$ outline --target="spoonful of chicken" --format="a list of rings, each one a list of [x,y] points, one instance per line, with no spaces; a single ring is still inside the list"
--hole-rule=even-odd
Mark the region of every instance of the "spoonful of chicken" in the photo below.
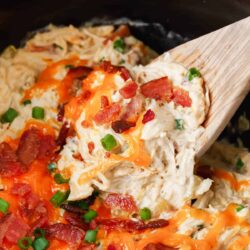
[[[211,106],[204,124],[205,130],[200,139],[197,148],[197,157],[201,156],[211,145],[217,138],[228,123],[243,100],[249,92],[250,88],[250,16],[230,25],[181,45],[170,51],[172,58],[177,62],[182,64],[188,68],[196,67],[202,75],[209,89]]]

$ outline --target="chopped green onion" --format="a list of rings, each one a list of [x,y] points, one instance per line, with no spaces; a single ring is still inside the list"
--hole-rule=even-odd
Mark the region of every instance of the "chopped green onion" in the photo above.
[[[113,44],[113,48],[119,52],[122,53],[124,53],[126,44],[125,43],[123,39],[119,38],[120,39],[115,40]]]
[[[150,209],[145,207],[146,208],[141,209],[139,213],[142,220],[145,220],[143,221],[151,219],[151,213]]]
[[[62,203],[66,201],[69,195],[70,191],[69,190],[65,192],[59,191],[58,191],[54,194],[50,200],[50,201],[54,207],[59,207]]]
[[[52,162],[48,164],[48,169],[51,173],[52,172],[57,169],[57,167],[56,163]]]
[[[84,240],[89,243],[94,243],[96,240],[97,232],[99,231],[95,230],[87,230],[87,232],[86,232]]]
[[[102,146],[103,146],[105,150],[110,151],[117,146],[117,143],[113,135],[109,134],[105,135],[101,140]]]
[[[177,130],[183,130],[184,128],[184,120],[182,119],[175,119],[176,127]]]
[[[44,108],[37,106],[35,107],[33,107],[32,110],[32,117],[35,119],[44,119],[45,113]]]
[[[57,184],[61,184],[68,183],[70,179],[66,179],[59,173],[58,173],[54,175],[54,179]]]
[[[33,233],[35,237],[36,238],[45,237],[45,230],[40,228],[36,228]]]
[[[28,237],[22,237],[24,238],[20,238],[18,241],[18,247],[21,249],[29,249],[31,247],[32,243],[32,238]]]
[[[70,69],[74,68],[74,65],[69,64],[65,65],[65,67],[66,69]]]
[[[240,204],[239,206],[238,204],[238,207],[236,209],[237,212],[240,212],[243,208],[244,210],[245,206]]]
[[[49,244],[48,240],[46,238],[42,237],[35,239],[33,243],[33,246],[34,250],[44,250],[48,248]]]
[[[6,214],[8,212],[9,204],[8,202],[1,198],[0,199],[0,212],[3,212],[1,213]]]
[[[10,123],[18,116],[18,112],[14,109],[12,108],[10,108],[2,115],[1,120],[2,123]]]
[[[125,63],[125,60],[123,59],[121,59],[119,63],[119,65],[121,65]]]
[[[9,59],[14,57],[16,55],[17,49],[14,47],[16,46],[10,45],[6,47],[2,53],[1,56],[5,58],[5,59]]]
[[[238,158],[236,162],[236,170],[239,171],[244,167],[244,162],[240,159],[242,158]]]
[[[23,105],[26,105],[24,106],[31,104],[31,100],[28,99],[23,101]]]
[[[97,212],[93,210],[90,209],[87,213],[83,215],[83,217],[85,221],[85,222],[89,223],[90,222],[95,218],[97,217]]]
[[[191,81],[196,77],[200,77],[201,75],[201,74],[198,69],[194,68],[190,68],[188,72],[188,80]]]

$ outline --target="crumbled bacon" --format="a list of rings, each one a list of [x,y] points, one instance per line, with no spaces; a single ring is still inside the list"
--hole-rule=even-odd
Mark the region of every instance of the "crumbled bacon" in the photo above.
[[[95,250],[96,249],[96,245],[95,244],[91,244],[82,242],[80,246],[80,248],[79,246],[77,250]]]
[[[63,104],[59,104],[58,108],[57,119],[59,122],[62,122],[64,117],[65,109],[64,107],[66,106]]]
[[[121,120],[131,121],[132,122],[136,122],[143,108],[143,100],[142,96],[138,95],[134,97],[130,100],[130,101],[125,108],[125,110],[121,116]]]
[[[72,155],[74,159],[81,161],[85,161],[84,160],[82,156],[78,151],[77,153],[75,153]]]
[[[108,96],[101,96],[101,107],[102,109],[108,106],[109,106],[109,101],[107,97]]]
[[[120,75],[124,80],[124,81],[128,81],[127,80],[132,78],[128,70],[124,67],[120,67],[119,69]]]
[[[56,224],[51,225],[46,228],[46,231],[50,237],[67,242],[68,244],[75,245],[79,245],[81,242],[85,234],[84,230],[75,226],[68,224],[58,223],[54,223]]]
[[[109,106],[102,109],[95,115],[94,120],[97,123],[95,124],[101,125],[110,122],[115,119],[119,115],[121,108],[119,104],[115,103]]]
[[[20,139],[17,151],[17,156],[19,161],[23,164],[27,166],[31,164],[37,157],[39,153],[40,145],[40,138],[41,138],[39,129],[32,128],[30,129],[25,131],[22,135]]]
[[[111,126],[113,130],[117,133],[124,133],[122,132],[126,131],[132,127],[133,127],[137,124],[134,122],[133,122],[122,120],[119,120],[112,122]]]
[[[155,113],[150,109],[148,110],[147,110],[143,117],[142,123],[144,124],[154,119],[155,117]]]
[[[185,90],[177,87],[176,86],[173,90],[173,100],[177,105],[181,105],[183,107],[191,107],[192,103],[192,100],[189,95],[188,91]]]
[[[92,70],[92,68],[85,66],[76,66],[78,67],[73,67],[68,70],[67,77],[69,77],[73,79],[77,79],[75,78],[82,80],[87,77]]]
[[[130,232],[143,231],[149,229],[153,229],[160,228],[168,226],[168,221],[161,219],[153,221],[146,223],[142,221],[136,221],[125,219],[98,219],[97,221],[99,225],[103,227],[104,229],[108,231],[117,230]]]
[[[23,237],[27,234],[30,228],[29,227],[25,222],[15,215],[13,214],[8,214],[6,215],[0,219],[0,245],[2,245],[5,238],[8,242],[13,243],[17,243],[18,240]]]
[[[87,230],[89,229],[89,224],[85,223],[83,219],[82,218],[82,213],[79,213],[71,212],[67,210],[64,213],[64,219],[69,223],[74,226],[81,228],[86,231]],[[85,210],[84,213],[86,212]]]
[[[24,183],[16,183],[12,188],[11,192],[15,195],[19,196],[20,200],[19,205],[19,212],[23,218],[27,218],[29,220],[32,231],[34,228],[39,227],[46,225],[48,222],[48,211],[45,202],[43,201],[34,193],[29,185]]]
[[[169,81],[167,77],[163,77],[158,79],[152,80],[146,83],[141,86],[141,92],[144,96],[148,98],[152,98],[158,100],[164,100],[168,102],[169,102],[172,100],[173,94],[173,86],[171,82]]]
[[[202,166],[198,166],[198,168],[196,170],[196,175],[197,175],[205,179],[205,178],[209,178],[211,179],[213,175],[213,169],[208,165],[200,165]]]
[[[115,193],[112,193],[108,195],[104,202],[104,205],[115,209],[119,209],[130,212],[134,212],[138,210],[134,200],[132,196],[128,195],[119,194]]]
[[[89,154],[92,154],[94,149],[95,149],[95,146],[94,141],[93,143],[92,141],[88,143],[88,148]]]
[[[167,246],[161,243],[150,243],[144,247],[143,250],[178,250],[178,248],[174,248],[174,247]]]
[[[27,169],[25,166],[18,162],[18,160],[14,149],[11,148],[10,145],[5,142],[1,142],[3,143],[0,143],[0,176],[7,177],[11,177],[19,175],[25,172]]]
[[[104,70],[105,72],[110,73],[116,73],[118,71],[118,67],[113,65],[112,65],[110,61],[105,61],[105,60],[100,64],[100,68]]]
[[[121,90],[120,88],[119,92],[123,98],[127,99],[130,98],[134,97],[136,94],[136,93],[138,86],[134,81],[129,82],[126,86],[124,86]]]
[[[67,136],[68,137],[70,129],[70,126],[66,121],[62,126],[59,133],[58,137],[56,141],[56,144],[61,148],[65,145],[66,141]]]
[[[40,144],[38,158],[41,159],[46,158],[50,158],[54,153],[56,149],[56,145],[54,137],[50,135],[42,135],[40,139]]]

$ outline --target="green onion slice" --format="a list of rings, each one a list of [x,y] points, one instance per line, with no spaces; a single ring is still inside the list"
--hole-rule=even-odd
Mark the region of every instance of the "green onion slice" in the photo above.
[[[54,179],[57,184],[61,184],[68,183],[70,179],[66,179],[59,173],[58,173],[54,175]]]
[[[110,151],[117,146],[117,143],[113,135],[109,134],[106,135],[101,139],[101,143],[103,147],[105,150]]]
[[[35,119],[44,119],[45,115],[45,113],[44,108],[37,106],[35,107],[33,107],[32,110],[32,117]]]
[[[70,191],[69,190],[65,192],[59,191],[58,191],[54,194],[50,200],[50,201],[54,207],[59,207],[62,203],[66,201],[69,195]]]
[[[188,80],[191,81],[196,77],[200,77],[201,75],[201,74],[198,69],[194,68],[190,68],[188,72]]]
[[[45,237],[45,230],[40,228],[36,228],[33,233],[36,239],[37,238]]]
[[[184,120],[182,119],[175,119],[176,127],[177,130],[183,130],[184,128]]]
[[[42,237],[35,239],[33,243],[33,246],[34,250],[44,250],[48,248],[49,244],[48,240],[46,238]]]
[[[24,106],[31,104],[31,100],[27,99],[28,100],[24,100],[23,103]]]
[[[89,243],[94,243],[96,241],[96,237],[98,232],[98,230],[87,230],[85,236],[84,240]]]
[[[48,164],[48,169],[51,173],[52,172],[57,169],[57,167],[56,163],[52,162]]]
[[[1,120],[2,123],[10,123],[18,116],[18,112],[14,109],[12,108],[10,108],[2,115]]]
[[[236,162],[236,170],[239,171],[244,167],[244,162],[240,159],[242,158],[238,158]]]
[[[70,64],[69,64],[65,65],[66,70],[67,69],[71,69],[74,68],[74,65]]]
[[[0,212],[3,212],[1,213],[6,214],[8,212],[9,204],[8,202],[1,198],[0,199]]]
[[[122,53],[124,53],[126,44],[125,43],[123,39],[119,38],[120,39],[115,40],[113,44],[113,48],[119,52]]]
[[[21,249],[29,249],[31,247],[32,243],[32,238],[28,237],[22,237],[24,238],[20,238],[18,241],[18,247]]]
[[[146,208],[142,208],[139,212],[141,219],[145,221],[146,220],[152,219],[151,218],[151,213],[150,209],[145,207]]]
[[[236,211],[239,212],[243,209],[245,208],[245,206],[241,204],[237,206]]]
[[[93,210],[90,209],[87,213],[83,215],[83,217],[85,221],[85,222],[89,223],[90,222],[95,218],[97,217],[97,212]]]

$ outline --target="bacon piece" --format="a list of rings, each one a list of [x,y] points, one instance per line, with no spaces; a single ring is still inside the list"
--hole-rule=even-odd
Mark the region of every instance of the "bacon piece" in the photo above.
[[[143,97],[141,96],[136,96],[131,99],[131,100],[127,105],[124,112],[121,116],[121,120],[131,121],[132,122],[136,122],[143,108]]]
[[[123,249],[120,245],[114,244],[109,244],[107,248],[107,250],[122,250]]]
[[[120,94],[126,99],[134,97],[136,94],[137,88],[138,88],[137,84],[133,81],[132,81],[129,83],[121,89],[119,91]]]
[[[81,243],[80,248],[79,246],[77,250],[95,250],[96,249],[96,245],[95,244],[91,244],[82,242],[82,245]]]
[[[105,229],[109,231],[116,230],[131,232],[142,231],[149,229],[153,229],[165,227],[169,225],[169,222],[165,220],[161,219],[153,221],[146,223],[142,221],[135,221],[123,219],[97,219],[97,223]]]
[[[142,123],[144,124],[154,119],[155,117],[155,113],[150,109],[148,110],[147,110],[143,117]]]
[[[213,169],[208,165],[201,165],[203,166],[198,166],[198,168],[196,170],[196,175],[197,175],[205,179],[208,178],[210,178],[210,180],[213,176]]]
[[[6,215],[0,219],[0,245],[4,244],[3,243],[4,238],[5,239],[11,243],[17,243],[18,239],[22,238],[23,237],[28,233],[29,229],[30,229],[28,225],[21,220],[20,218],[13,214],[8,214]]]
[[[82,214],[73,212],[65,211],[64,215],[64,219],[70,224],[77,227],[82,229],[86,231],[87,230],[89,229],[89,224],[85,223],[81,216],[82,216]]]
[[[62,204],[61,207],[62,208],[69,212],[79,214],[84,214],[86,211],[76,206],[69,204]]]
[[[144,247],[143,250],[177,250],[180,248],[176,248],[168,246],[167,246],[161,243],[150,243]]]
[[[59,148],[63,148],[64,144],[65,146],[67,136],[69,135],[70,127],[70,125],[66,122],[64,123],[63,124],[61,128],[57,139],[56,142],[57,145],[61,147]]]
[[[56,149],[56,144],[53,136],[49,135],[43,135],[40,140],[40,144],[38,158],[40,159],[47,158],[51,157],[54,153]]]
[[[81,242],[85,234],[84,230],[75,226],[68,224],[58,223],[54,223],[56,224],[51,225],[46,228],[46,231],[50,237],[56,238],[56,239],[64,241],[72,245],[79,245]]]
[[[65,105],[63,104],[59,104],[58,108],[57,119],[59,122],[62,122],[64,117],[65,109],[64,110]]]
[[[97,123],[95,124],[101,125],[110,122],[116,118],[119,114],[121,109],[120,105],[116,103],[115,103],[101,110],[95,115],[94,120]]]
[[[177,87],[175,87],[173,91],[173,102],[174,100],[175,104],[180,105],[183,107],[191,107],[192,103],[192,100],[189,95],[188,91],[185,90]]]
[[[11,148],[9,144],[5,142],[1,142],[3,143],[0,143],[0,176],[5,177],[10,177],[17,176],[23,173],[28,169],[20,163],[18,161],[15,151]]]
[[[124,67],[119,67],[119,71],[122,78],[126,81],[127,81],[127,80],[132,78],[128,70]]]
[[[115,73],[117,72],[119,67],[112,65],[110,61],[102,61],[101,65],[100,63],[100,68],[104,70],[105,72],[110,73]]]
[[[95,146],[94,141],[93,143],[92,141],[88,143],[88,148],[89,154],[93,154],[92,153],[95,148]]]
[[[20,139],[17,151],[17,156],[19,161],[23,164],[27,166],[31,164],[37,157],[39,153],[40,145],[40,134],[38,130],[34,128],[32,128],[30,129],[25,131],[22,135]]]
[[[168,102],[169,102],[172,100],[173,96],[173,86],[171,82],[169,81],[167,77],[163,77],[158,79],[152,80],[146,83],[141,86],[141,92],[144,96],[148,98],[152,98],[158,100],[164,100]]]
[[[23,216],[21,217],[27,218],[30,223],[31,227],[31,231],[37,227],[41,227],[47,224],[48,222],[48,211],[45,202],[40,199],[36,194],[34,194],[31,188],[28,184],[22,183],[16,183],[12,188],[11,193],[20,197],[19,208],[19,213]]]
[[[112,122],[111,126],[113,130],[117,133],[124,133],[122,132],[126,131],[132,127],[133,127],[137,124],[135,122],[131,122],[123,120],[119,120]]]
[[[105,205],[112,208],[119,209],[130,212],[134,212],[138,210],[138,209],[132,196],[128,195],[119,194],[115,193],[110,193],[107,197],[104,202],[104,206]]]
[[[105,107],[109,106],[109,101],[107,97],[108,96],[101,96],[101,109],[105,108]]]
[[[87,77],[92,70],[92,68],[85,66],[79,66],[71,68],[68,70],[67,77],[72,77],[70,78],[74,79],[72,78],[77,79],[75,78],[80,79],[82,80]]]

